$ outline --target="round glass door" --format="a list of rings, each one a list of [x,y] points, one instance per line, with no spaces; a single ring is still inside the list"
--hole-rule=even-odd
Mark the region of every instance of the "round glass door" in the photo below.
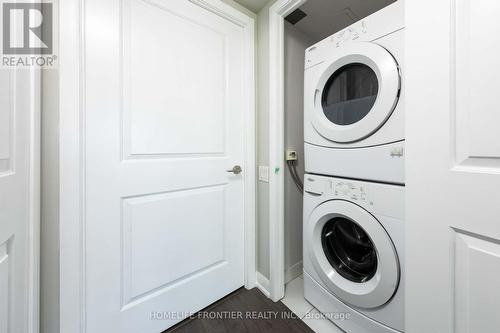
[[[344,66],[335,72],[326,83],[322,96],[322,105],[323,111],[328,120],[337,125],[345,126],[354,124],[363,119],[370,111],[375,103],[378,92],[378,80],[374,71],[367,65],[357,63]]]
[[[366,42],[358,42],[337,49],[332,53],[332,57],[324,63],[322,73],[316,78],[316,89],[312,93],[313,107],[308,108],[313,126],[322,136],[334,142],[341,143],[350,143],[362,140],[376,132],[388,119],[397,105],[401,85],[398,65],[392,55],[383,47],[374,43]]]
[[[305,240],[305,249],[315,271],[327,290],[346,303],[364,308],[374,308],[382,305],[391,299],[398,287],[400,274],[398,255],[391,239],[385,229],[374,216],[360,206],[344,200],[332,200],[323,203],[315,208],[309,217],[307,225],[304,230]]]
[[[366,231],[354,222],[344,217],[336,217],[326,222],[322,229],[321,239],[324,252],[329,262],[336,271],[345,278],[353,282],[362,283],[371,279],[377,271],[377,255],[375,246],[366,232]]]

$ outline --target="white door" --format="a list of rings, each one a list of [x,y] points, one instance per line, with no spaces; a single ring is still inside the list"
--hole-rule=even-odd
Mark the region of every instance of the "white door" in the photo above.
[[[245,115],[250,109],[246,67],[248,63],[244,29],[220,12],[209,11],[210,2],[177,0],[87,0],[85,4],[84,122],[85,126],[85,232],[84,239],[85,271],[85,332],[99,333],[126,332],[158,333],[197,311],[244,285],[244,212],[245,134],[249,124],[245,123]],[[243,172],[229,172],[234,166],[242,166]]]
[[[498,332],[500,325],[500,131],[500,106],[499,102],[500,82],[500,3],[496,1],[456,0],[452,1],[406,0],[407,38],[407,168],[407,267],[407,297],[406,320],[408,333],[469,333]]]
[[[39,184],[39,108],[37,103],[39,94],[38,75],[26,69],[18,70],[0,69],[0,333],[20,333],[37,332],[38,304],[38,258]]]

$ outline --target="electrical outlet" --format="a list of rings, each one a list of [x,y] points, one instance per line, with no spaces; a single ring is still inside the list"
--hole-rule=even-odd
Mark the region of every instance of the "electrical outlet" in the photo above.
[[[298,155],[296,151],[292,150],[287,150],[286,153],[286,161],[294,161],[298,159]]]

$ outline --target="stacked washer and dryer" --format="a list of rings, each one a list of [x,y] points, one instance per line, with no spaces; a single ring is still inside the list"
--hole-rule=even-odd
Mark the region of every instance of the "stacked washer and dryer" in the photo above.
[[[304,253],[304,291],[306,299],[347,333],[383,333],[404,331],[404,100],[402,71],[404,55],[404,15],[402,1],[398,1],[307,49],[305,67],[305,134]]]

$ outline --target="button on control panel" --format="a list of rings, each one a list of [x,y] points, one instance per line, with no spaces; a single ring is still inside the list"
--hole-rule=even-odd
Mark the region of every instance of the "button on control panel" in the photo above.
[[[359,202],[361,204],[366,204],[373,205],[373,203],[370,199],[364,185],[360,185],[346,180],[347,181],[338,181],[333,183],[333,192],[334,196],[347,200],[355,202]]]

